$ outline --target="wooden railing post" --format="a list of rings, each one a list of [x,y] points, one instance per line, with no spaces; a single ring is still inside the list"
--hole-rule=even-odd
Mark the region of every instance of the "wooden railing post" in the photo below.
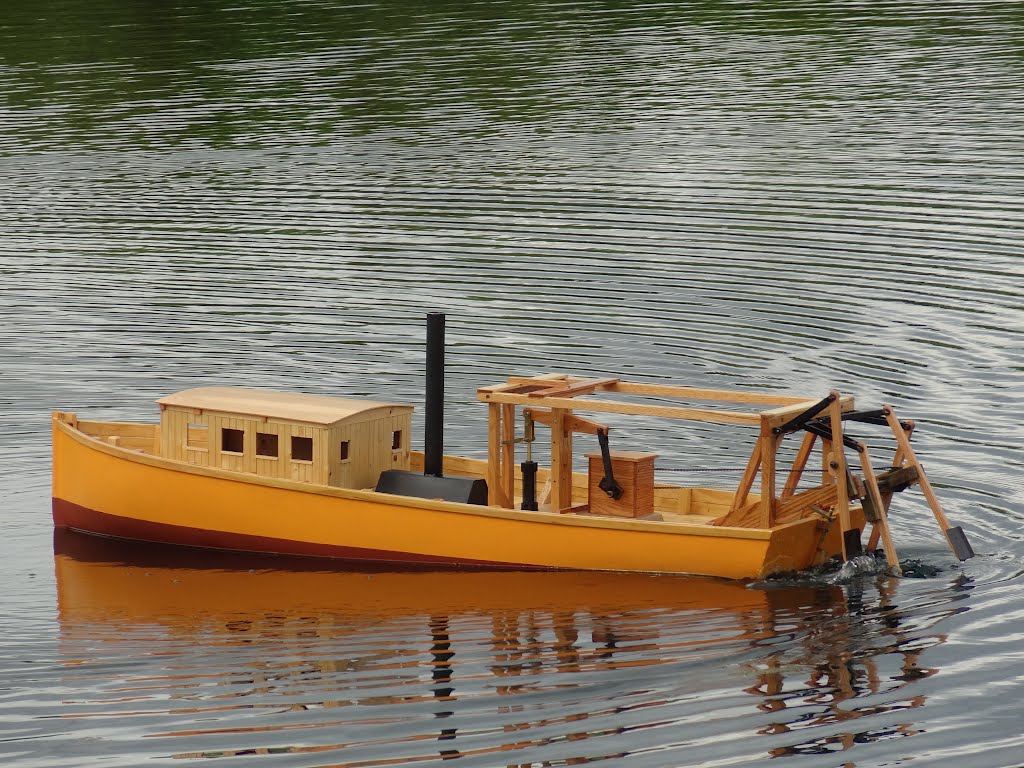
[[[774,434],[773,430],[767,419],[762,417],[760,425],[760,433],[759,444],[761,448],[760,470],[761,478],[760,527],[765,528],[770,528],[774,525],[775,495],[775,480],[776,458],[781,436]]]
[[[552,486],[550,498],[551,511],[560,512],[569,508],[572,504],[572,434],[566,427],[566,417],[570,412],[560,408],[552,408],[551,438],[551,470],[550,475]]]
[[[502,483],[502,405],[491,402],[488,406],[488,454],[487,469],[488,503],[493,506],[498,506],[507,508],[511,506],[511,502],[505,495]]]
[[[501,448],[501,467],[500,478],[502,493],[510,508],[514,506],[515,496],[514,476],[515,470],[515,405],[502,405]]]
[[[844,454],[842,416],[839,392],[833,391],[835,399],[828,408],[832,438],[832,458],[829,465],[834,474],[834,479],[837,489],[836,511],[840,522],[842,538],[842,559],[847,560],[845,534],[851,527],[847,467]]]

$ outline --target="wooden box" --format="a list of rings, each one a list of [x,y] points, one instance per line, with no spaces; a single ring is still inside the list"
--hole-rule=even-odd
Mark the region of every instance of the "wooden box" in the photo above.
[[[623,489],[623,495],[615,501],[598,486],[604,476],[604,467],[601,454],[589,454],[588,491],[589,511],[593,514],[599,514],[633,518],[646,516],[653,513],[654,482],[654,465],[657,454],[633,452],[611,451],[611,458],[613,474],[616,481]]]

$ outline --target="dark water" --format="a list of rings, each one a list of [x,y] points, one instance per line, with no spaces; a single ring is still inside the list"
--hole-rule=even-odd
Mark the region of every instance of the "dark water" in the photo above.
[[[1021,490],[1024,396],[1024,12],[1019,2],[365,3],[223,0],[8,0],[0,11],[0,477],[0,760],[12,766],[150,765],[154,760],[313,767],[436,764],[447,758],[468,766],[640,765],[979,766],[1024,766],[1024,495]],[[449,313],[448,450],[482,456],[485,424],[472,392],[511,373],[573,372],[818,396],[834,386],[918,420],[915,442],[949,515],[967,531],[979,556],[961,566],[950,557],[919,494],[902,494],[893,516],[897,548],[913,577],[891,580],[872,569],[750,587],[695,579],[585,574],[328,573],[283,563],[202,560],[51,538],[47,417],[57,407],[104,419],[154,419],[153,398],[194,385],[228,383],[420,401],[422,313]],[[655,448],[666,468],[734,468],[745,459],[735,430],[708,426],[665,435],[643,420],[614,425],[620,447]]]

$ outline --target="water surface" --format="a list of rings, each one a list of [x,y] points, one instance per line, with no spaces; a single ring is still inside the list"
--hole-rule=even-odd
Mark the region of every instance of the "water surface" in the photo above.
[[[456,757],[464,765],[748,765],[780,760],[807,765],[1021,766],[1024,504],[1021,488],[1024,348],[1024,51],[1021,5],[1009,2],[708,2],[627,4],[605,0],[463,3],[175,0],[159,3],[12,0],[0,15],[0,438],[5,457],[0,518],[0,755],[17,767],[209,760],[309,767],[435,763]],[[893,516],[897,548],[913,577],[895,581],[872,572],[750,587],[701,580],[583,574],[401,574],[317,571],[291,563],[219,561],[53,540],[49,516],[48,412],[66,408],[95,418],[154,420],[154,398],[195,385],[235,384],[421,402],[422,314],[449,313],[448,449],[483,456],[486,432],[474,389],[514,373],[568,372],[815,396],[840,387],[868,407],[887,402],[920,424],[914,441],[950,517],[965,528],[979,556],[961,566],[951,558],[919,493],[902,494]],[[614,423],[617,447],[658,451],[660,467],[728,486],[749,449],[742,430],[709,426],[665,433],[643,419]]]

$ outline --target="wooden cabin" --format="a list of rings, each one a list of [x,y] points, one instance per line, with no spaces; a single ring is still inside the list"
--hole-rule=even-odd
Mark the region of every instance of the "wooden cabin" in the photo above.
[[[238,387],[201,387],[182,391],[157,400],[161,410],[160,450],[161,456],[197,465],[255,474],[259,476],[356,489],[374,487],[382,470],[409,468],[412,406],[360,399],[278,392]]]

